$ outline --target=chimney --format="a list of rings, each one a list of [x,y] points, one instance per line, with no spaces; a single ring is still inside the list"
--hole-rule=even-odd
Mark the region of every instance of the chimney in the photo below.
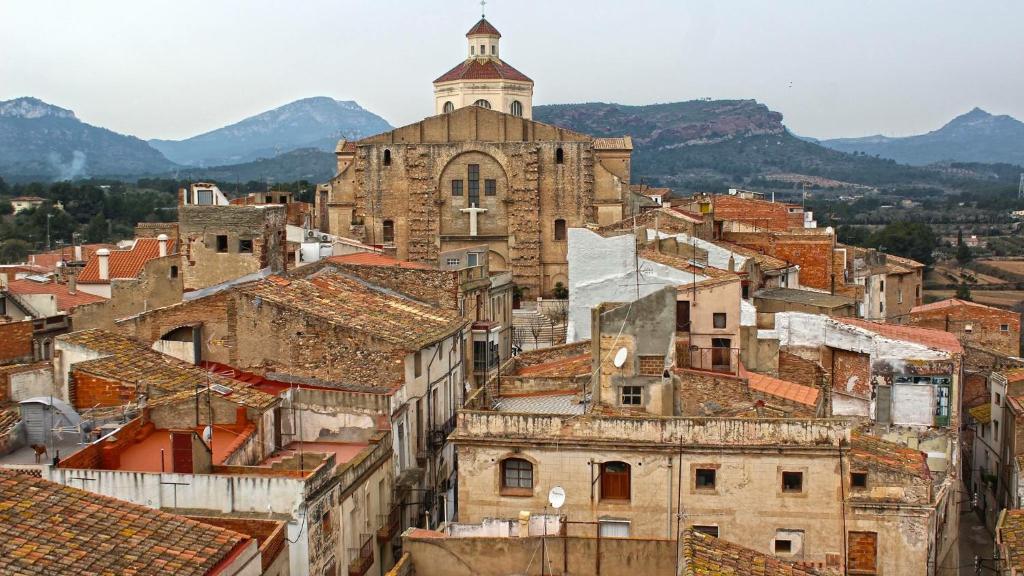
[[[165,234],[160,234],[157,238],[159,245],[159,256],[163,257],[167,256],[168,251],[167,250],[168,236]]]
[[[77,285],[76,280],[76,274],[73,273],[68,275],[67,281],[67,285],[68,293],[72,295],[76,294],[76,289]]]
[[[81,245],[74,245],[74,259],[76,262],[80,262],[83,260],[82,247]]]
[[[96,257],[98,258],[99,274],[99,280],[109,280],[109,259],[110,251],[104,247],[96,251]]]

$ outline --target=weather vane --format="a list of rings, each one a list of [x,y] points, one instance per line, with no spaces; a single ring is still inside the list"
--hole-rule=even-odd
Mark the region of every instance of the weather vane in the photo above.
[[[481,3],[481,17],[485,19],[485,12],[486,0],[481,0],[480,5]]]

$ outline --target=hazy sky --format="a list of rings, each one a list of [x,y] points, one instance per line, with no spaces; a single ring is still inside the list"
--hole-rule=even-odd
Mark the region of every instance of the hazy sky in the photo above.
[[[927,131],[976,106],[1024,120],[1024,0],[489,0],[487,17],[502,33],[502,57],[535,80],[535,104],[598,101],[641,104],[710,97],[756,99],[783,113],[790,130],[812,136],[903,135]],[[0,100],[29,95],[75,111],[83,121],[145,138],[181,138],[213,129],[299,98],[320,95],[353,100],[398,126],[433,114],[431,81],[465,58],[465,33],[480,15],[480,4],[471,0],[66,0],[0,0]]]

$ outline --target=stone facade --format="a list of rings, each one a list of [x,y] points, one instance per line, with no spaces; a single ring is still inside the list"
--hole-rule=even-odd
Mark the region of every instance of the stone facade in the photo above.
[[[241,277],[268,268],[275,272],[285,271],[287,264],[286,207],[279,205],[237,206],[181,205],[179,209],[179,232],[181,240],[181,263],[185,290],[197,290]]]
[[[74,331],[93,328],[112,329],[116,320],[154,309],[178,303],[182,300],[183,286],[182,263],[179,254],[164,256],[148,260],[137,278],[114,279],[110,281],[110,300],[82,305],[75,308],[70,316]]]
[[[623,218],[628,191],[631,147],[630,139],[600,139],[483,108],[471,106],[356,142],[338,144],[338,175],[331,181],[325,206],[320,195],[317,210],[326,213],[330,233],[377,245],[394,246],[398,259],[434,263],[442,251],[486,244],[491,272],[510,270],[516,283],[527,291],[524,298],[550,294],[556,282],[568,285],[567,229],[593,223],[608,224]],[[471,215],[463,211],[474,206],[487,211]]]
[[[955,299],[915,307],[909,314],[909,323],[916,326],[946,331],[955,334],[965,346],[975,348],[1005,356],[1020,356],[1020,344],[1021,317],[1020,313]]]

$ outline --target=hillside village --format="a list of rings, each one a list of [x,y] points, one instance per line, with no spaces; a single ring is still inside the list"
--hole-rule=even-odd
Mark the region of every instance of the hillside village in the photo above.
[[[925,263],[844,242],[806,206],[738,187],[682,195],[632,179],[634,140],[627,135],[593,135],[533,118],[533,81],[505,60],[497,27],[483,17],[467,33],[466,55],[433,83],[436,114],[415,123],[335,145],[335,177],[317,185],[311,203],[276,189],[233,197],[213,182],[194,182],[178,191],[175,221],[137,223],[133,239],[114,243],[77,242],[0,268],[0,573],[367,576],[543,574],[953,575],[965,565],[1007,575],[1024,568],[1024,378],[1020,313],[954,297],[925,302]],[[995,536],[989,554],[964,558],[960,545],[967,514]]]

